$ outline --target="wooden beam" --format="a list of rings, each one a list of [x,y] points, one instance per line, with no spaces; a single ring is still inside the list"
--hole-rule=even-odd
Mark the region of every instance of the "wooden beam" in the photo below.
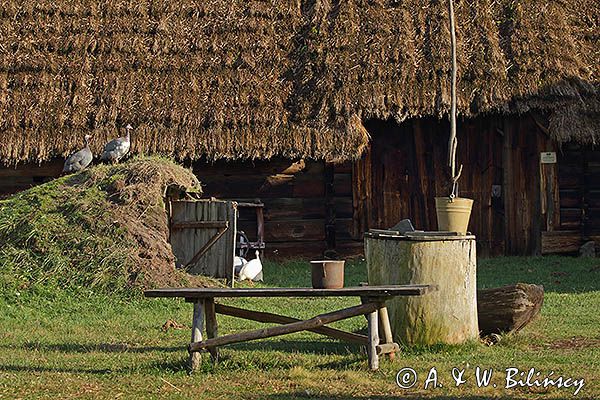
[[[184,267],[188,268],[196,264],[201,257],[221,238],[228,228],[226,226],[219,229],[219,230],[194,256]]]
[[[369,144],[362,157],[354,162],[352,166],[352,181],[353,213],[353,227],[352,238],[356,240],[361,240],[364,232],[373,227],[371,205],[372,197],[371,144]]]
[[[317,289],[304,287],[288,288],[173,288],[151,289],[144,292],[145,297],[182,297],[192,302],[199,298],[232,297],[323,297],[362,296],[372,298],[386,298],[398,296],[420,296],[438,290],[437,285],[414,285],[389,285],[362,287],[346,287],[338,289]]]
[[[218,338],[218,327],[214,299],[210,298],[205,300],[204,306],[207,338],[209,339]],[[218,362],[219,357],[218,348],[214,347],[209,349],[210,355],[211,353],[211,358],[214,363]]]
[[[301,320],[294,318],[271,313],[247,310],[230,306],[219,304],[215,304],[215,309],[217,313],[255,321],[259,322],[285,324],[297,322],[301,321]],[[368,343],[367,336],[343,331],[324,326],[308,330],[310,331],[340,340],[365,345]]]
[[[378,320],[378,311],[379,310],[375,309],[367,315],[368,323],[368,337],[369,343],[367,347],[369,366],[371,370],[377,370],[379,367],[379,360],[377,350],[377,346],[379,345]],[[373,304],[371,303],[365,303],[368,304]]]
[[[518,284],[496,288],[486,289],[477,291],[478,324],[481,335],[488,335],[494,333],[502,333],[517,332],[537,317],[543,304],[544,292],[543,286],[530,284],[518,283]]]
[[[399,352],[400,349],[398,344],[396,343],[391,342],[391,343],[380,344],[376,346],[375,345],[376,351],[377,356],[383,355],[387,353],[391,360],[395,359],[391,357],[396,353],[394,352]]]
[[[186,221],[184,222],[175,222],[171,224],[171,229],[200,229],[221,228],[228,228],[228,221]]]
[[[360,315],[372,313],[383,305],[379,303],[372,302],[320,315],[305,321],[301,321],[279,326],[260,329],[228,335],[202,341],[191,343],[187,349],[191,352],[195,352],[202,351],[208,348],[229,344],[248,341],[282,335],[313,329],[324,325],[330,323]]]

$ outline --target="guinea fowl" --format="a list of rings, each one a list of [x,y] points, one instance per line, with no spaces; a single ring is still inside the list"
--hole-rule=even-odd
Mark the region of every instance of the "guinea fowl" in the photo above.
[[[112,140],[105,145],[101,158],[102,161],[106,161],[112,163],[117,163],[121,159],[129,152],[130,148],[130,131],[132,128],[132,126],[128,124],[126,128],[127,133],[125,137],[120,137],[116,139]]]
[[[82,149],[70,155],[65,161],[63,169],[63,173],[72,173],[81,171],[87,167],[91,162],[93,158],[93,155],[89,147],[89,140],[91,137],[89,134],[84,136],[85,147]]]

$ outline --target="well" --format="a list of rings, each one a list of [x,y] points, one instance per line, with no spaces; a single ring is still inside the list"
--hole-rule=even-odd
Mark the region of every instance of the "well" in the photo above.
[[[475,237],[471,235],[460,235],[453,233],[427,232],[418,232],[402,235],[392,232],[384,233],[369,232],[365,234],[365,251],[368,268],[368,280],[370,285],[409,284],[434,284],[438,286],[438,291],[423,296],[413,297],[398,297],[388,301],[388,308],[394,340],[405,345],[442,343],[458,344],[478,338],[478,328],[476,294],[476,258]]]

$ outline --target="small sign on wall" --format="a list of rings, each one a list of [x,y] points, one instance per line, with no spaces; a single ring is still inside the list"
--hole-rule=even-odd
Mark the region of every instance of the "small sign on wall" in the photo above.
[[[557,159],[556,152],[542,152],[540,155],[540,162],[543,164],[553,164],[557,163]]]

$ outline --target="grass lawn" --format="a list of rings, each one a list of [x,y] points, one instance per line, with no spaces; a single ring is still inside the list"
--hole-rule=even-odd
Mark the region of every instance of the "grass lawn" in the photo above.
[[[205,356],[200,371],[190,377],[186,371],[186,346],[190,338],[191,305],[179,300],[132,298],[100,296],[88,293],[67,294],[59,290],[1,294],[0,303],[0,399],[32,398],[181,399],[227,399],[232,398],[265,399],[312,398],[322,399],[381,398],[487,399],[492,398],[581,398],[600,399],[600,259],[546,258],[503,258],[479,260],[478,287],[493,287],[517,282],[542,283],[547,290],[541,317],[517,336],[504,338],[499,344],[489,347],[479,343],[456,346],[407,349],[393,362],[384,360],[379,371],[369,372],[364,349],[309,333],[301,333],[223,347],[221,364],[213,367]],[[301,317],[307,317],[339,307],[357,304],[359,299],[297,299],[285,301],[274,299],[227,299],[227,304]],[[505,368],[515,367],[525,371],[535,367],[543,379],[553,370],[555,375],[585,379],[585,385],[577,397],[573,396],[574,388],[504,388]],[[309,266],[298,261],[281,264],[269,263],[265,266],[266,286],[310,286]],[[404,367],[414,368],[419,376],[419,385],[406,391],[395,384],[396,373]],[[220,316],[220,333],[230,333],[263,325],[249,321]],[[365,262],[347,263],[347,286],[366,280]],[[490,386],[478,388],[474,376],[476,366],[495,369]],[[355,331],[365,329],[365,319],[361,317],[334,324],[339,327]],[[435,366],[442,387],[423,389],[425,376]],[[465,369],[466,383],[456,388],[451,375],[452,367]],[[168,318],[185,325],[186,329],[162,331],[161,327]]]

